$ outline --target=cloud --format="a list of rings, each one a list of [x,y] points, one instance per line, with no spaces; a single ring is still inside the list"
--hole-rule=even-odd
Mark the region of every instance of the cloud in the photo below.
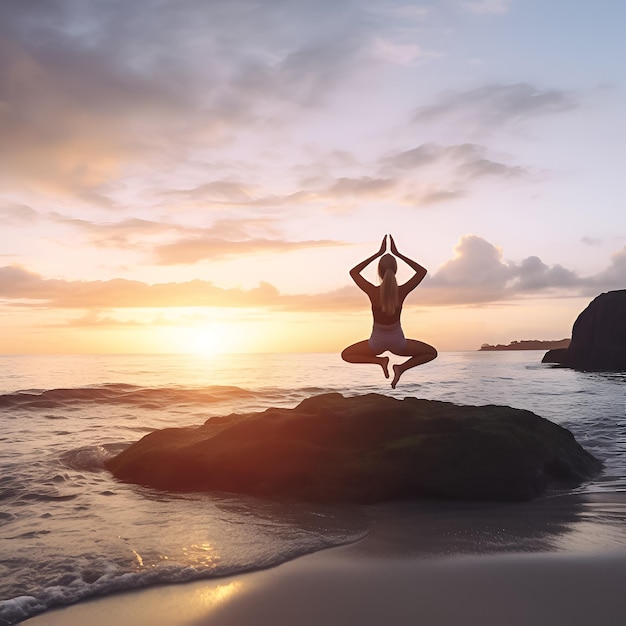
[[[207,281],[197,280],[181,283],[166,283],[150,285],[139,281],[120,279],[114,279],[106,281],[71,281],[59,279],[48,279],[18,266],[5,266],[0,269],[0,297],[9,300],[18,300],[22,303],[50,308],[73,309],[153,308],[158,307],[193,306],[239,307],[269,306],[275,304],[279,295],[276,289],[268,283],[260,283],[259,287],[249,290],[220,288]]]
[[[93,245],[143,251],[149,261],[162,265],[194,264],[204,260],[213,260],[250,255],[283,253],[304,249],[346,245],[342,242],[331,240],[288,241],[280,238],[280,232],[273,219],[264,217],[245,219],[218,219],[209,227],[198,227],[134,218],[112,223],[98,223],[53,213],[52,218],[58,223],[68,225],[82,232]],[[257,235],[272,235],[271,239]]]
[[[588,236],[584,236],[582,237],[581,238],[581,242],[587,245],[592,246],[597,246],[601,245],[602,241],[600,238],[597,238]]]
[[[172,234],[177,237],[183,236],[192,237],[224,237],[245,238],[252,232],[277,233],[271,218],[253,218],[248,220],[224,219],[217,220],[209,227],[198,227],[166,222],[160,222],[137,218],[131,218],[117,222],[97,222],[65,216],[57,213],[51,213],[52,219],[58,223],[68,225],[80,231],[87,236],[91,243],[104,246],[115,246],[124,247],[133,246],[140,241],[148,241],[153,237],[165,234]]]
[[[0,298],[19,306],[65,309],[82,309],[93,313],[84,317],[85,323],[99,324],[107,321],[99,315],[102,310],[133,308],[208,307],[266,308],[277,311],[302,312],[360,312],[365,305],[363,295],[353,284],[321,294],[282,294],[270,283],[261,281],[255,289],[221,288],[206,280],[196,280],[179,283],[147,284],[143,282],[123,279],[104,281],[71,281],[45,278],[18,266],[0,267]],[[455,249],[455,255],[424,280],[413,300],[407,306],[479,305],[513,301],[525,298],[586,296],[592,297],[603,291],[626,288],[626,247],[612,256],[610,263],[606,269],[592,276],[582,277],[558,264],[549,266],[536,256],[529,256],[518,263],[504,260],[502,250],[476,234],[462,237]]]
[[[458,145],[421,147],[432,166],[450,166],[451,172],[429,180],[411,181],[407,168],[387,173],[373,156],[370,164],[327,162],[317,153],[318,168],[327,172],[315,185],[292,183],[299,163],[284,165],[282,187],[272,184],[264,166],[287,155],[299,138],[298,149],[315,150],[315,142],[307,136],[306,122],[311,119],[315,131],[337,114],[337,103],[354,99],[353,88],[385,71],[379,62],[410,65],[426,56],[408,25],[421,29],[432,8],[406,4],[370,6],[350,2],[269,0],[261,4],[240,0],[137,0],[133,2],[80,3],[75,0],[29,3],[28,11],[20,0],[5,0],[0,7],[0,191],[14,187],[79,198],[86,205],[127,210],[131,204],[124,193],[140,187],[164,211],[269,207],[276,210],[317,204],[323,210],[348,210],[357,202],[385,200],[427,205],[468,193],[466,182],[489,176],[505,177],[526,175],[525,168],[493,159],[481,146]],[[416,120],[427,121],[462,114],[491,119],[514,119],[565,106],[565,95],[522,85],[493,85],[452,95],[416,113]],[[496,10],[501,2],[471,2],[472,10]],[[153,236],[173,231],[154,225]],[[179,181],[191,181],[186,189]]]
[[[380,196],[385,194],[395,187],[395,181],[390,179],[380,178],[375,178],[367,176],[358,178],[340,177],[328,188],[326,193],[331,197],[338,197],[349,196],[357,198],[368,198]]]
[[[351,28],[344,32],[345,38],[324,37],[301,47],[287,56],[278,66],[267,83],[268,90],[278,93],[288,101],[293,99],[301,106],[309,107],[323,103],[334,89],[355,67],[355,60],[364,43],[360,36],[355,36]]]
[[[378,36],[373,43],[373,52],[374,56],[393,64],[400,65],[410,65],[425,55],[419,46],[413,43],[396,43]]]
[[[23,225],[32,223],[38,220],[39,216],[38,212],[33,209],[29,206],[24,204],[12,204],[0,208],[0,219],[4,225]]]
[[[590,285],[590,287],[597,285],[602,285],[602,290],[617,289],[626,289],[626,245],[619,251],[612,256],[610,264],[605,270],[596,275]]]
[[[193,264],[201,261],[260,254],[275,254],[288,252],[301,249],[334,246],[338,245],[338,242],[329,240],[311,240],[292,242],[280,240],[256,239],[249,239],[241,241],[233,241],[204,236],[183,238],[175,242],[158,246],[154,250],[156,263],[162,265]]]
[[[185,199],[200,202],[206,205],[244,205],[251,204],[259,193],[259,186],[256,187],[242,181],[228,180],[215,180],[187,189],[172,189],[161,192],[161,196],[166,198]]]
[[[308,177],[300,183],[299,187],[282,195],[269,194],[261,185],[246,185],[237,182],[204,184],[192,189],[166,192],[162,195],[182,200],[190,200],[200,206],[230,207],[234,206],[251,209],[262,207],[278,208],[315,203],[319,204],[347,198],[366,200],[384,196],[393,191],[396,181],[391,179],[366,175],[355,177],[325,175]]]
[[[511,269],[502,259],[502,251],[492,244],[482,238],[472,235],[462,237],[455,249],[455,257],[448,261],[435,272],[425,285],[429,293],[423,294],[426,299],[430,298],[441,303],[475,303],[496,301],[503,299],[507,283],[511,277]]]
[[[389,16],[399,20],[404,25],[411,21],[422,22],[431,12],[432,7],[424,6],[420,6],[413,4],[403,4],[395,5],[387,4],[375,5],[371,4],[367,11],[373,14],[379,14]]]
[[[512,166],[485,158],[481,158],[477,157],[458,166],[457,173],[469,179],[476,179],[488,177],[494,177],[503,179],[508,178],[521,178],[529,176],[529,172],[526,168],[519,166]]]
[[[390,180],[395,180],[395,189],[402,191],[404,202],[419,206],[424,206],[456,199],[467,195],[475,183],[484,180],[517,180],[530,179],[533,173],[527,168],[494,160],[488,157],[488,150],[483,146],[472,143],[445,145],[426,143],[414,148],[386,155],[379,163],[381,175]]]
[[[435,189],[431,191],[425,191],[422,195],[415,197],[407,196],[407,201],[413,204],[418,204],[424,206],[432,205],[457,199],[466,196],[466,192],[461,190],[441,189]]]
[[[137,218],[130,218],[117,222],[107,222],[101,223],[79,218],[70,217],[53,212],[50,217],[57,223],[72,227],[85,235],[91,244],[104,247],[136,248],[138,244],[146,244],[154,238],[170,234],[178,234],[195,230],[179,225]]]
[[[489,84],[471,90],[460,92],[452,92],[442,97],[439,103],[417,109],[413,120],[420,123],[431,123],[439,121],[472,129],[476,132],[489,132],[509,126],[517,126],[534,117],[558,114],[570,111],[579,105],[575,95],[565,91],[553,89],[541,89],[529,83],[518,83],[514,84]]]
[[[121,50],[107,49],[101,39],[102,30],[111,20],[105,19],[98,25],[102,7],[89,3],[95,11],[92,24],[81,22],[82,11],[68,2],[37,3],[25,9],[24,3],[9,1],[0,6],[1,39],[0,48],[0,91],[3,95],[3,108],[0,117],[0,160],[3,164],[0,184],[27,179],[53,188],[76,192],[94,189],[117,173],[120,163],[134,155],[145,154],[146,145],[139,145],[134,127],[140,124],[147,129],[164,123],[166,117],[179,107],[181,98],[165,81],[152,80],[123,61]]]
[[[87,313],[77,318],[73,318],[62,324],[55,324],[49,325],[55,327],[104,327],[108,328],[112,327],[147,326],[146,322],[139,322],[135,320],[122,320],[105,314],[99,311],[88,311]],[[148,325],[154,325],[153,322]]]
[[[503,14],[509,12],[512,6],[512,0],[463,0],[460,4],[463,8],[473,13],[482,14]]]
[[[320,105],[355,72],[374,26],[359,17],[366,11],[351,3],[317,2],[290,3],[277,0],[256,4],[241,0],[215,1],[183,0],[83,3],[70,0],[24,3],[18,0],[0,2],[0,136],[0,186],[27,181],[44,189],[104,201],[99,192],[135,164],[184,162],[203,149],[231,143],[245,130],[274,128],[290,123],[291,112]]]
[[[604,291],[626,288],[626,248],[612,256],[611,261],[607,269],[595,275],[583,277],[559,264],[549,266],[536,256],[529,256],[519,263],[504,260],[501,249],[475,234],[462,237],[455,249],[455,257],[439,268],[425,284],[424,297],[428,302],[443,304],[475,304],[500,301],[508,301],[526,297],[549,297],[592,296]]]
[[[537,292],[546,289],[555,288],[559,289],[577,287],[582,285],[584,281],[579,278],[574,272],[566,269],[558,264],[551,267],[542,262],[540,258],[536,256],[532,256],[523,260],[518,266],[512,265],[511,270],[514,277],[510,285],[510,289],[519,292]]]
[[[385,157],[382,161],[383,168],[390,168],[398,171],[417,170],[437,166],[447,166],[451,171],[451,179],[461,177],[467,179],[473,179],[495,175],[500,177],[517,176],[525,176],[528,172],[524,168],[517,166],[511,166],[486,158],[486,148],[477,144],[469,143],[445,146],[432,143],[427,143],[412,149],[404,151]]]
[[[358,310],[363,304],[363,293],[348,286],[322,294],[282,294],[270,283],[260,282],[257,288],[246,290],[238,288],[225,289],[203,280],[196,280],[180,283],[165,283],[149,285],[140,281],[117,279],[106,281],[71,281],[45,278],[38,274],[17,266],[0,267],[0,298],[21,307],[69,310],[76,309],[88,311],[82,317],[68,321],[70,325],[97,326],[117,324],[117,319],[102,314],[103,310],[138,308],[142,309],[180,307],[257,308],[267,308],[277,311],[347,311]]]

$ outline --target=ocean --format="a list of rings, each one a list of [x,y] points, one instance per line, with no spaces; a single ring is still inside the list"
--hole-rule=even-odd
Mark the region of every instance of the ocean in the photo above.
[[[218,577],[270,567],[304,554],[358,540],[368,534],[376,507],[315,505],[273,502],[228,494],[172,494],[118,482],[102,467],[105,460],[154,429],[201,424],[215,415],[262,410],[271,406],[292,407],[307,397],[329,392],[356,395],[374,392],[402,398],[410,396],[472,405],[501,404],[532,411],[571,430],[579,442],[605,463],[603,474],[568,493],[568,497],[603,503],[576,515],[592,515],[609,530],[581,540],[594,549],[626,549],[626,501],[626,374],[577,372],[540,363],[543,352],[442,352],[436,360],[406,373],[394,391],[377,366],[346,364],[335,354],[260,354],[205,357],[185,355],[0,356],[0,624],[14,624],[50,608],[101,595],[152,585]],[[482,542],[503,550],[538,549],[526,541],[489,528],[484,510],[460,543],[449,532],[448,554]],[[460,520],[479,505],[468,503],[430,503],[426,505],[387,505],[394,515],[433,516],[445,521],[452,513]],[[559,530],[542,530],[540,550],[567,550]],[[516,521],[539,512],[530,507],[514,509]],[[434,525],[430,532],[447,533],[443,523]]]

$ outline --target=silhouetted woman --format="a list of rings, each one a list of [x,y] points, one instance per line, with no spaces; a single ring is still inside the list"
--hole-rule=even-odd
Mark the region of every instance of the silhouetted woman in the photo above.
[[[430,345],[420,341],[405,338],[400,321],[403,302],[408,294],[417,287],[426,275],[427,270],[398,251],[392,236],[389,235],[390,250],[392,254],[386,253],[386,234],[378,252],[360,263],[350,270],[350,275],[360,289],[366,293],[370,300],[373,317],[373,328],[369,340],[358,342],[346,348],[341,355],[344,360],[351,363],[368,363],[377,364],[382,367],[385,377],[389,378],[389,357],[378,356],[387,351],[399,356],[409,356],[408,360],[400,364],[393,365],[394,376],[391,385],[394,390],[403,373],[407,370],[437,358],[437,351]],[[403,286],[396,283],[397,261],[393,255],[401,259],[413,269],[415,273]],[[382,283],[378,286],[373,285],[362,276],[361,272],[373,261],[380,257],[378,273]]]

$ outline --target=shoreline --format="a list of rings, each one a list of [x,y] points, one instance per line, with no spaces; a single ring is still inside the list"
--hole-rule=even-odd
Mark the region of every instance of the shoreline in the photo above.
[[[626,578],[626,492],[564,495],[517,505],[478,503],[397,503],[369,509],[373,525],[369,534],[357,542],[308,554],[271,568],[222,578],[146,588],[83,601],[75,605],[51,610],[21,622],[27,626],[110,626],[201,626],[293,624],[298,626],[359,624],[373,626],[385,623],[396,624],[508,626],[588,626],[591,622],[608,626],[626,624],[626,602],[623,598],[623,582]]]
[[[626,576],[626,551],[614,555],[528,554],[451,557],[418,561],[396,558],[359,558],[340,547],[308,555],[270,569],[222,579],[151,588],[88,601],[66,608],[56,609],[22,622],[28,626],[104,626],[113,623],[123,626],[203,626],[247,625],[266,626],[279,624],[340,626],[349,623],[368,625],[421,623],[430,626],[462,624],[469,626],[542,626],[587,626],[591,623],[619,626],[626,620],[626,603],[623,599],[623,581]]]

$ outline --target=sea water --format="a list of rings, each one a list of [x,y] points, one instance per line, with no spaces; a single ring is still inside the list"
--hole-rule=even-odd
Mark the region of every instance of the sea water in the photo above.
[[[573,491],[582,494],[626,492],[626,375],[622,373],[585,373],[541,364],[541,351],[441,353],[437,360],[406,373],[394,391],[377,366],[345,364],[336,354],[223,355],[210,358],[186,355],[0,356],[0,624],[12,624],[49,608],[94,596],[155,584],[221,576],[268,567],[306,553],[357,540],[369,531],[366,507],[319,506],[272,502],[229,494],[173,494],[118,482],[104,468],[104,461],[154,429],[201,424],[216,415],[262,410],[270,406],[293,407],[306,397],[329,392],[353,395],[375,392],[401,398],[410,396],[476,405],[499,404],[530,410],[570,429],[580,443],[606,464],[603,474]],[[444,503],[435,513],[442,522],[448,519]],[[623,508],[611,513],[623,517]],[[439,522],[434,532],[443,532]]]

